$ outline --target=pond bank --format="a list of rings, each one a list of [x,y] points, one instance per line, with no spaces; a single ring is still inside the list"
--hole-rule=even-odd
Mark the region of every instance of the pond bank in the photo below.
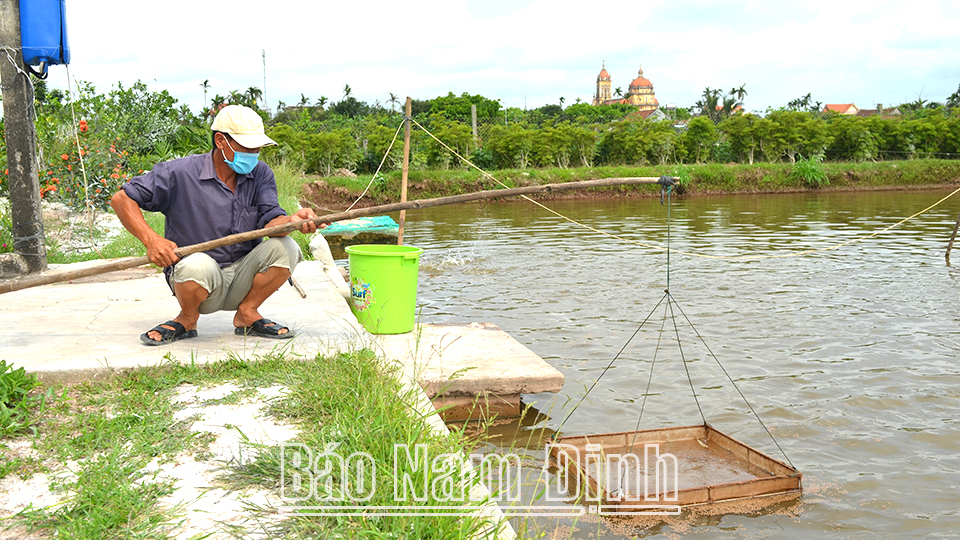
[[[678,193],[691,196],[725,194],[789,193],[813,191],[849,191],[923,189],[944,187],[960,183],[960,160],[915,160],[872,163],[822,163],[822,169],[827,181],[819,188],[809,187],[805,180],[793,173],[794,165],[790,163],[674,165],[658,167],[607,167],[572,169],[538,169],[494,171],[492,175],[508,187],[516,187],[616,177],[672,175],[682,178],[684,183]],[[448,170],[444,171],[410,171],[409,176],[408,200],[448,196],[504,187],[474,170]],[[356,200],[370,181],[368,175],[355,178],[335,177],[306,177],[300,199],[317,207],[331,209],[345,208]],[[584,199],[615,197],[659,197],[659,186],[622,186],[536,195],[532,197],[541,200]],[[356,208],[396,202],[400,199],[400,173],[392,171],[373,184]]]

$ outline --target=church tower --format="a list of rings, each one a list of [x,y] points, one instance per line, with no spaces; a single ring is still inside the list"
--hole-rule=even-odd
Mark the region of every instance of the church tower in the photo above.
[[[604,104],[613,99],[611,86],[612,87],[611,77],[605,68],[605,60],[601,70],[597,78],[597,87],[595,96],[592,104],[595,106]]]
[[[632,81],[629,87],[627,101],[631,104],[637,106],[640,111],[655,110],[660,106],[656,98],[652,83],[643,76],[642,66],[638,72],[638,77]]]

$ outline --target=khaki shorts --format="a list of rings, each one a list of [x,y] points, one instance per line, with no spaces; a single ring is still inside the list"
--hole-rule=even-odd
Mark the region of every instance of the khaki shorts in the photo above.
[[[207,314],[223,310],[234,311],[249,292],[256,274],[264,272],[273,267],[288,268],[292,274],[296,266],[302,259],[302,254],[296,242],[288,237],[274,237],[263,242],[246,255],[229,266],[221,268],[215,260],[205,253],[197,253],[189,255],[175,264],[173,272],[173,283],[180,283],[193,280],[209,292],[209,297],[199,305],[200,314]]]

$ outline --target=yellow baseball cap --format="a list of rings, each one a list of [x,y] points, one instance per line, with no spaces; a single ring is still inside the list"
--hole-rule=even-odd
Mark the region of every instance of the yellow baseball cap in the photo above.
[[[228,105],[219,111],[211,127],[212,130],[227,133],[242,146],[252,149],[270,145],[278,144],[265,134],[262,118],[253,109],[239,105]]]

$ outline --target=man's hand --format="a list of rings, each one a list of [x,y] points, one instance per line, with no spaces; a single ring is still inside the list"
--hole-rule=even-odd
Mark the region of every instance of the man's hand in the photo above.
[[[302,208],[291,217],[291,221],[294,222],[304,220],[310,220],[317,217],[314,211],[310,208]],[[318,227],[314,222],[310,221],[302,224],[298,230],[305,234],[315,233],[320,227],[320,229],[324,228],[329,224],[323,223]]]
[[[178,247],[176,243],[161,237],[156,235],[144,243],[147,250],[147,255],[152,263],[160,267],[167,267],[177,262],[179,258],[174,251]]]

